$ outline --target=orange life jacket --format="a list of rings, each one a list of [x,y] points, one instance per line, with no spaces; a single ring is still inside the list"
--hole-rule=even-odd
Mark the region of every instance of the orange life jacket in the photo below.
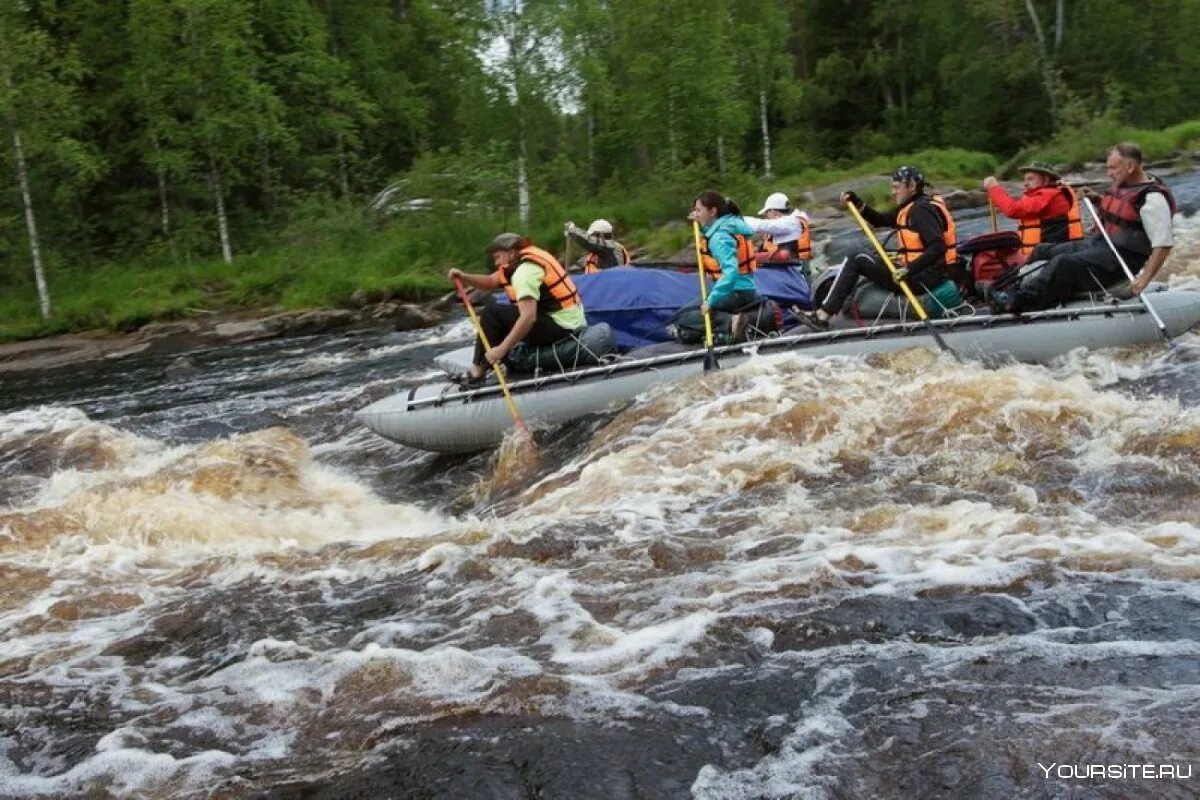
[[[1028,218],[1019,220],[1019,233],[1022,244],[1019,252],[1028,256],[1037,244],[1044,242],[1065,242],[1083,239],[1083,231],[1080,207],[1078,196],[1072,188],[1064,184],[1057,187],[1065,194],[1070,204],[1069,210],[1065,216],[1044,219]]]
[[[523,260],[536,264],[544,270],[543,281],[537,302],[538,311],[547,313],[570,308],[579,303],[578,290],[566,271],[554,256],[543,249],[530,245],[520,250],[517,258],[512,261],[507,269],[497,270],[494,275],[514,306],[518,301],[515,290],[511,283],[512,275]]]
[[[762,244],[758,252],[768,254],[766,261],[794,259],[811,260],[812,256],[811,233],[811,224],[803,217],[798,217],[801,227],[801,234],[799,238],[782,247],[774,243],[772,235],[768,234],[762,234]],[[781,251],[786,255],[778,255]]]
[[[589,252],[585,260],[585,265],[584,272],[587,274],[593,274],[602,271],[599,265],[599,255],[593,252]],[[618,266],[626,265],[631,262],[631,258],[627,249],[621,243],[615,243],[618,249],[620,254]]]
[[[1172,217],[1177,211],[1176,201],[1167,186],[1157,177],[1150,176],[1147,182],[1125,186],[1111,186],[1102,199],[1099,214],[1106,230],[1117,247],[1136,253],[1148,255],[1153,250],[1140,217],[1140,211],[1145,201],[1146,194],[1157,191],[1165,195]]]
[[[957,262],[956,235],[956,228],[951,214],[943,199],[938,195],[919,195],[901,209],[897,217],[896,225],[900,243],[899,252],[902,264],[907,267],[923,253],[925,248],[917,231],[908,225],[911,212],[917,203],[927,202],[935,208],[942,221],[943,241],[946,247],[944,261],[945,265],[952,265]]]
[[[757,269],[758,263],[755,254],[755,249],[750,237],[740,234],[733,234],[737,247],[736,254],[739,274],[751,274]],[[701,236],[701,250],[702,262],[707,273],[714,281],[719,280],[722,276],[722,270],[718,261],[710,254],[707,236]]]

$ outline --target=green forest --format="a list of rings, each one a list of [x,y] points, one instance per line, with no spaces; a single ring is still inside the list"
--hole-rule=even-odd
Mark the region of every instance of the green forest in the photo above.
[[[933,180],[968,185],[1031,154],[1064,164],[1097,158],[1117,138],[1136,137],[1151,156],[1163,156],[1200,140],[1199,2],[1193,0],[460,0],[8,0],[0,5],[0,157],[8,176],[0,193],[0,339],[95,327],[127,328],[208,308],[337,306],[354,295],[420,297],[445,291],[445,265],[483,269],[482,247],[499,229],[521,230],[552,250],[562,251],[562,221],[606,216],[629,245],[654,255],[678,248],[687,232],[670,226],[700,189],[717,186],[750,207],[769,190],[799,191],[846,176],[884,173],[901,158],[918,163]]]

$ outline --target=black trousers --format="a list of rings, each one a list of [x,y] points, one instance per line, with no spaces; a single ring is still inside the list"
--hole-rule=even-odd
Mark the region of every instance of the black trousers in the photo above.
[[[710,304],[710,312],[711,322],[714,332],[731,330],[733,315],[756,303],[761,299],[756,290],[736,290]],[[671,321],[673,325],[682,322],[690,324],[692,320],[702,318],[700,311],[701,304],[698,300],[677,310]]]
[[[872,283],[897,295],[903,295],[903,289],[893,280],[891,272],[876,255],[860,253],[848,259],[841,269],[821,307],[828,314],[833,315],[839,313],[852,293],[860,277],[865,277]],[[931,289],[919,281],[918,283],[908,285],[915,295],[919,295]]]
[[[514,326],[519,316],[519,311],[516,305],[492,303],[482,308],[479,315],[481,325],[491,345],[496,346],[507,336]],[[531,346],[539,346],[553,344],[577,332],[559,326],[548,314],[539,312],[533,326],[523,341]],[[476,336],[473,364],[488,367],[484,356],[485,349],[481,340]]]
[[[1030,254],[1029,262],[1048,260],[1038,270],[1022,280],[1014,295],[1012,311],[1032,311],[1046,309],[1068,301],[1078,294],[1113,285],[1126,278],[1114,253],[1102,236],[1094,236],[1089,238],[1072,242],[1039,244]],[[1122,256],[1135,276],[1149,256],[1122,251]]]

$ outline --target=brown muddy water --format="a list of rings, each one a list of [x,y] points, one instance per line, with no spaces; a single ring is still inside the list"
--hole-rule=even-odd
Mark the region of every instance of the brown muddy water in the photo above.
[[[542,460],[529,483],[481,503],[470,498],[490,472],[489,456],[438,458],[386,443],[354,424],[352,410],[431,375],[430,356],[462,344],[469,330],[462,321],[431,331],[304,338],[2,380],[0,414],[0,797],[527,798],[1197,797],[1200,746],[1200,335],[1187,334],[1178,346],[1073,353],[1051,366],[954,364],[924,350],[866,359],[767,358],[648,394],[622,412],[539,434]],[[1200,224],[1183,222],[1171,283],[1200,290]]]

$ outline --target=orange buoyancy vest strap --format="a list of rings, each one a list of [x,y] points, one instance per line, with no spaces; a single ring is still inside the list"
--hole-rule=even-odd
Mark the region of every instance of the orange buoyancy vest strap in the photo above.
[[[956,228],[950,212],[943,199],[939,195],[927,196],[922,195],[916,198],[903,208],[897,216],[896,222],[900,245],[899,252],[903,266],[907,267],[926,250],[918,232],[908,224],[912,210],[920,202],[927,202],[933,206],[940,218],[943,231],[943,241],[945,248],[944,264],[951,265],[957,261],[956,236]]]
[[[741,234],[733,234],[737,249],[738,273],[743,274],[749,274],[754,272],[758,266],[753,243],[749,237]],[[707,273],[714,281],[719,280],[722,276],[722,270],[720,264],[710,253],[707,236],[701,236],[701,248],[702,262]]]
[[[1083,231],[1080,206],[1077,194],[1071,187],[1064,184],[1058,187],[1066,197],[1069,203],[1069,209],[1066,215],[1043,219],[1033,218],[1020,218],[1018,229],[1022,244],[1019,252],[1028,256],[1037,244],[1044,242],[1058,243],[1083,239]]]
[[[1067,225],[1068,229],[1067,236],[1067,241],[1075,241],[1084,238],[1081,208],[1078,196],[1073,188],[1064,184],[1062,187],[1070,202],[1070,207],[1067,216]]]
[[[521,249],[508,270],[498,270],[495,275],[512,303],[516,304],[518,300],[515,290],[511,283],[511,276],[523,260],[531,262],[544,269],[543,281],[537,302],[539,311],[554,311],[574,307],[579,301],[578,291],[566,271],[553,255],[542,249],[531,245]]]
[[[800,219],[802,232],[797,242],[797,257],[803,260],[811,260],[812,254],[811,225],[809,221],[805,219]]]

